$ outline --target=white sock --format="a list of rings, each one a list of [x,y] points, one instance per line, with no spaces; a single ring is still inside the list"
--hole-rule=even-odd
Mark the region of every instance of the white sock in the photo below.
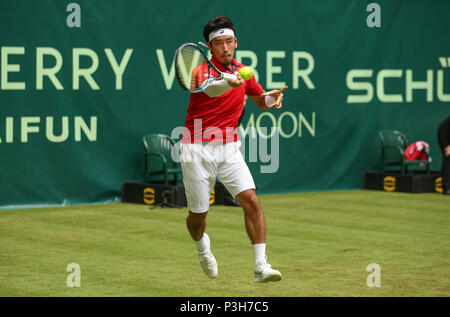
[[[259,244],[253,244],[253,248],[255,257],[255,264],[259,263],[260,262],[264,262],[266,259],[266,252],[265,254],[266,248],[266,243],[261,243]]]
[[[206,237],[207,235],[205,232],[202,237],[199,241],[196,241],[194,240],[197,250],[201,253],[205,251],[209,248],[208,242]]]

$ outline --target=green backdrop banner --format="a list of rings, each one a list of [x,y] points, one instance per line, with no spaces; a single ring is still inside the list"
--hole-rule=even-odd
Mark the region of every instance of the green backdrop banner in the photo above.
[[[120,200],[121,185],[125,182],[142,180],[144,167],[142,136],[152,133],[171,134],[184,125],[189,94],[180,89],[174,77],[173,59],[176,48],[182,43],[202,41],[203,24],[215,15],[228,15],[237,27],[238,47],[236,59],[255,68],[255,75],[266,90],[289,86],[285,94],[284,106],[281,110],[260,111],[251,101],[247,102],[241,129],[245,155],[260,193],[291,192],[360,188],[362,172],[379,168],[380,150],[376,133],[382,129],[399,129],[411,141],[424,140],[430,144],[434,170],[439,170],[442,160],[437,141],[437,126],[450,112],[450,30],[450,1],[397,0],[381,1],[348,0],[290,1],[202,1],[186,2],[134,0],[56,1],[1,0],[0,9],[0,208],[14,208],[27,206],[62,205]],[[278,127],[278,133],[271,135],[271,127]]]

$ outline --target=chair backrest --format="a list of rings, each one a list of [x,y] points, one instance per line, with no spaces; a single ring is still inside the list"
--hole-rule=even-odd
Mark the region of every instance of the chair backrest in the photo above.
[[[168,135],[160,134],[151,134],[143,137],[144,146],[146,153],[156,153],[160,154],[164,156],[167,162],[167,168],[173,168],[177,167],[177,163],[172,160],[171,153],[175,143]]]
[[[408,144],[405,135],[399,131],[393,130],[384,130],[379,132],[378,136],[381,143],[381,151],[382,159],[384,163],[389,163],[402,162],[403,158],[403,153],[406,148]]]

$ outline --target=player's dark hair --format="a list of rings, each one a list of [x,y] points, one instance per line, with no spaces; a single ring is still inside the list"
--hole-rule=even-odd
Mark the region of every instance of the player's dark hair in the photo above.
[[[236,31],[234,26],[232,22],[228,17],[224,16],[216,16],[209,20],[205,25],[203,30],[203,34],[204,38],[207,43],[209,42],[209,35],[211,32],[216,31],[223,28],[228,28],[234,31],[236,37]]]

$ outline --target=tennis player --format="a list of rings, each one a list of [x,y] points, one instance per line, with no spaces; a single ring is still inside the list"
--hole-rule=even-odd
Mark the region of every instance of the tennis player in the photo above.
[[[191,93],[185,124],[185,129],[180,146],[180,157],[189,212],[186,221],[188,230],[195,243],[199,255],[201,266],[208,277],[215,278],[218,273],[217,262],[212,253],[210,239],[205,230],[211,192],[217,179],[225,185],[228,190],[243,207],[246,230],[252,243],[255,257],[255,273],[254,282],[280,281],[282,275],[279,271],[271,268],[266,255],[266,224],[261,206],[255,191],[256,187],[250,172],[239,149],[241,145],[237,131],[238,121],[242,113],[245,95],[249,96],[260,109],[282,108],[283,92],[286,88],[265,92],[260,84],[254,78],[244,81],[237,72],[243,65],[234,60],[234,53],[237,46],[236,32],[233,23],[225,15],[212,18],[204,27],[203,34],[212,55],[212,62],[221,72],[236,73],[237,79],[230,82],[221,79],[215,84],[200,93]]]

